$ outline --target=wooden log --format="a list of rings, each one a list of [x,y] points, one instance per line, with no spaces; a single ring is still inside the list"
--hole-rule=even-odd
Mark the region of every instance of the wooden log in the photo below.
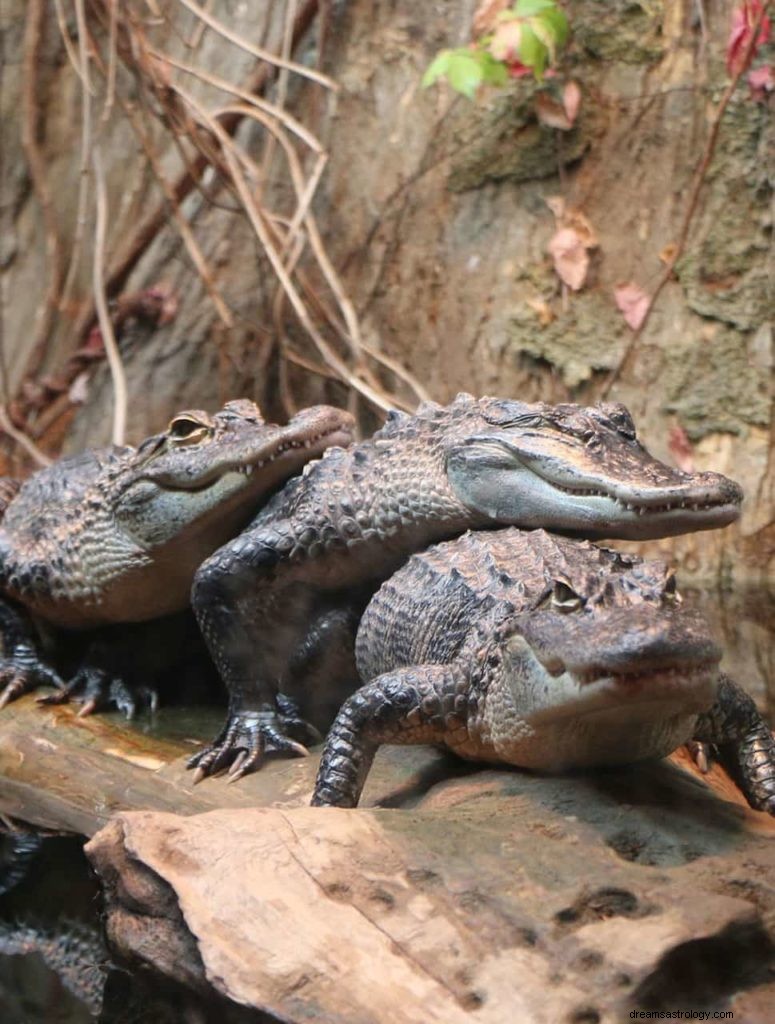
[[[156,813],[119,814],[86,848],[107,893],[107,935],[124,956],[201,990],[210,986],[226,998],[288,1022],[317,1020],[326,1024],[441,1024],[625,1020],[630,1007],[661,1009],[721,1007],[746,1020],[770,1019],[775,984],[766,984],[772,953],[775,892],[762,881],[775,870],[775,832],[755,833],[756,814],[717,799],[687,775],[663,764],[653,772],[565,779],[533,778],[517,773],[482,771],[441,784],[415,810],[366,808],[353,811],[303,807],[216,811],[188,818]]]
[[[224,777],[208,779],[194,787],[185,759],[220,728],[223,711],[205,708],[193,719],[190,737],[162,738],[147,730],[148,718],[129,724],[120,715],[78,717],[73,706],[44,706],[28,695],[0,712],[0,813],[30,824],[91,836],[119,810],[157,810],[189,815],[224,807],[295,806],[309,803],[317,767],[317,758],[290,759],[269,757],[265,769],[231,786]],[[439,778],[461,770],[453,758],[427,749],[415,748],[382,760],[369,781],[366,799],[410,801],[413,790],[421,791]],[[179,720],[191,715],[186,709],[168,709],[157,714],[157,723],[171,722],[180,734]]]

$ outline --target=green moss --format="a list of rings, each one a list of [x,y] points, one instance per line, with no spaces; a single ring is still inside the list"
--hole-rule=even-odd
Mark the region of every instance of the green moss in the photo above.
[[[699,241],[691,245],[675,270],[685,290],[689,306],[701,315],[726,322],[744,330],[752,330],[771,317],[775,302],[775,283],[771,270],[772,186],[768,174],[769,153],[775,151],[775,129],[766,106],[754,103],[742,92],[728,112],[721,127],[721,140],[706,180],[707,193],[703,200],[703,220],[707,226]]]
[[[595,371],[609,371],[616,365],[622,353],[624,342],[623,320],[609,299],[599,292],[590,291],[571,296],[568,309],[545,327],[540,326],[533,311],[525,305],[512,315],[509,322],[508,352],[524,353],[534,358],[545,360],[555,367],[568,387],[575,388],[590,379]]]
[[[593,112],[583,110],[575,127],[567,132],[547,127],[539,123],[535,111],[534,99],[537,87],[533,81],[516,82],[508,91],[494,96],[487,106],[459,105],[459,113],[453,130],[455,155],[451,159],[448,187],[453,191],[460,192],[479,187],[490,181],[509,180],[519,182],[546,178],[557,174],[560,163],[567,166],[581,158],[591,142],[593,127]]]
[[[696,440],[714,431],[740,434],[747,424],[765,426],[769,423],[769,405],[766,376],[760,369],[750,364],[745,338],[739,332],[727,329],[718,331],[710,340],[695,339],[666,348],[664,370],[660,378],[666,394],[665,411],[677,413],[691,440]]]
[[[660,59],[664,50],[661,28],[664,9],[664,0],[574,0],[566,5],[576,48],[582,50],[582,56],[606,62],[622,62],[632,64],[652,63]]]

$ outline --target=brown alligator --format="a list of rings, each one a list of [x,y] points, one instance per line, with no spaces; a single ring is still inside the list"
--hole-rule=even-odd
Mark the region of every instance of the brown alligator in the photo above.
[[[167,430],[134,447],[107,447],[64,458],[18,485],[4,482],[5,511],[0,528],[0,592],[12,602],[0,602],[0,627],[3,633],[5,657],[0,663],[0,706],[40,684],[62,685],[56,673],[38,657],[32,629],[19,607],[44,622],[66,630],[83,630],[114,623],[146,622],[187,606],[195,568],[210,554],[241,530],[271,493],[329,446],[350,443],[354,423],[349,413],[324,405],[300,411],[285,427],[265,422],[253,401],[230,401],[215,415],[196,410],[175,415]],[[99,669],[88,668],[55,698],[64,699],[84,685],[87,689],[85,710],[93,710],[101,686],[109,684]]]
[[[737,484],[715,473],[684,474],[654,459],[639,442],[627,409],[613,403],[586,409],[575,405],[553,406],[460,394],[448,407],[427,403],[414,415],[395,414],[373,438],[344,451],[334,450],[276,495],[245,531],[204,562],[195,577],[191,601],[213,658],[230,692],[229,716],[219,737],[190,761],[199,778],[229,766],[233,779],[258,766],[267,747],[305,753],[304,747],[283,730],[275,709],[277,691],[301,697],[314,724],[327,726],[344,696],[358,684],[351,644],[360,614],[374,590],[414,552],[465,531],[509,524],[550,529],[592,537],[649,538],[722,526],[738,517],[742,494]],[[311,699],[322,705],[309,711]]]
[[[775,741],[750,697],[717,669],[721,653],[701,616],[682,605],[674,574],[664,565],[539,531],[508,529],[468,534],[418,554],[381,587],[365,611],[357,634],[357,664],[365,685],[344,703],[330,732],[322,758],[313,804],[355,807],[377,747],[383,743],[439,743],[468,759],[505,763],[548,773],[593,765],[612,765],[665,756],[690,739],[713,745],[753,806],[775,815]]]

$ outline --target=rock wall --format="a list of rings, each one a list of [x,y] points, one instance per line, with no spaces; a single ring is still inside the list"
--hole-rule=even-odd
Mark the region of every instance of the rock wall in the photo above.
[[[474,2],[352,0],[328,6],[296,56],[312,61],[323,33],[323,66],[341,85],[337,94],[292,79],[287,107],[322,140],[330,156],[314,208],[329,252],[358,313],[365,342],[408,366],[434,398],[444,401],[460,390],[509,394],[531,399],[595,401],[625,354],[631,334],[614,302],[613,287],[630,280],[650,292],[664,267],[659,256],[674,242],[713,110],[727,82],[723,59],[731,5],[687,0],[577,0],[564,4],[574,32],[565,70],[582,86],[582,111],[572,132],[539,125],[532,102],[535,85],[523,78],[473,104],[441,88],[421,89],[421,76],[435,52],[468,39]],[[763,578],[775,560],[773,512],[772,319],[775,296],[772,249],[774,97],[756,103],[742,84],[727,110],[687,247],[611,397],[629,404],[652,451],[671,461],[670,432],[684,431],[695,466],[728,472],[743,484],[748,495],[741,523],[729,530],[656,544],[695,576]],[[165,326],[133,325],[122,341],[130,391],[131,437],[145,436],[180,406],[211,406],[236,394],[251,395],[279,415],[277,333],[270,316],[276,284],[248,225],[225,193],[211,188],[205,197],[195,192],[183,205],[234,315],[234,326],[224,329],[173,228],[162,229],[123,287],[128,293],[162,281],[176,295],[177,315]],[[12,393],[17,389],[45,278],[44,231],[15,140],[24,106],[22,82],[9,64],[4,72],[3,135],[12,139],[4,165],[4,346]],[[73,239],[80,160],[76,135],[82,92],[62,50],[52,13],[46,21],[40,131],[66,247]],[[109,245],[114,256],[154,199],[144,160],[117,104],[101,130],[113,214]],[[587,217],[599,241],[584,289],[564,293],[545,249],[556,225],[546,200],[557,195]],[[104,367],[91,380],[86,403],[62,419],[69,450],[108,439],[111,387]],[[211,10],[243,37],[279,46],[285,5],[219,2]],[[208,30],[196,54],[197,63],[233,81],[245,80],[255,61]],[[293,366],[288,373],[296,400],[347,399],[344,386]],[[72,335],[77,316],[64,308],[43,368],[53,372],[83,340]],[[21,47],[25,4],[10,0],[5,51]],[[166,33],[167,51],[185,55],[186,13],[174,13],[177,30]],[[89,232],[74,294],[88,294],[90,278]],[[256,156],[264,152],[261,129],[244,127],[238,137]],[[307,343],[290,313],[284,329],[302,352]],[[280,201],[287,185],[278,172],[271,188]],[[379,418],[360,400],[366,430]],[[210,100],[215,93],[199,82],[199,95]],[[157,144],[172,146],[157,127]]]

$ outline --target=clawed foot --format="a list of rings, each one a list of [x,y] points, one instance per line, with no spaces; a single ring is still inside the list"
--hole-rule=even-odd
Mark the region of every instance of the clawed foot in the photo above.
[[[62,704],[75,700],[83,705],[77,713],[80,718],[113,705],[130,720],[134,717],[139,707],[146,705],[152,711],[157,710],[158,696],[155,690],[144,686],[132,687],[119,677],[112,676],[101,669],[93,667],[85,667],[80,669],[66,685],[61,683],[57,693],[38,699],[41,704]]]
[[[23,650],[14,652],[10,657],[0,660],[0,710],[24,694],[43,686],[63,687],[64,683],[55,671],[40,661],[34,653]]]
[[[704,774],[708,772],[713,760],[711,744],[695,740],[691,740],[686,743],[687,750],[699,771]]]
[[[307,747],[286,735],[288,730],[305,732],[314,742],[319,738],[319,733],[301,718],[295,705],[290,699],[280,696],[277,700],[276,710],[246,711],[230,713],[225,727],[214,743],[190,758],[187,763],[187,768],[195,769],[194,784],[198,783],[204,778],[227,770],[229,782],[234,782],[260,767],[268,751],[283,751],[299,756],[307,756],[309,752]]]

